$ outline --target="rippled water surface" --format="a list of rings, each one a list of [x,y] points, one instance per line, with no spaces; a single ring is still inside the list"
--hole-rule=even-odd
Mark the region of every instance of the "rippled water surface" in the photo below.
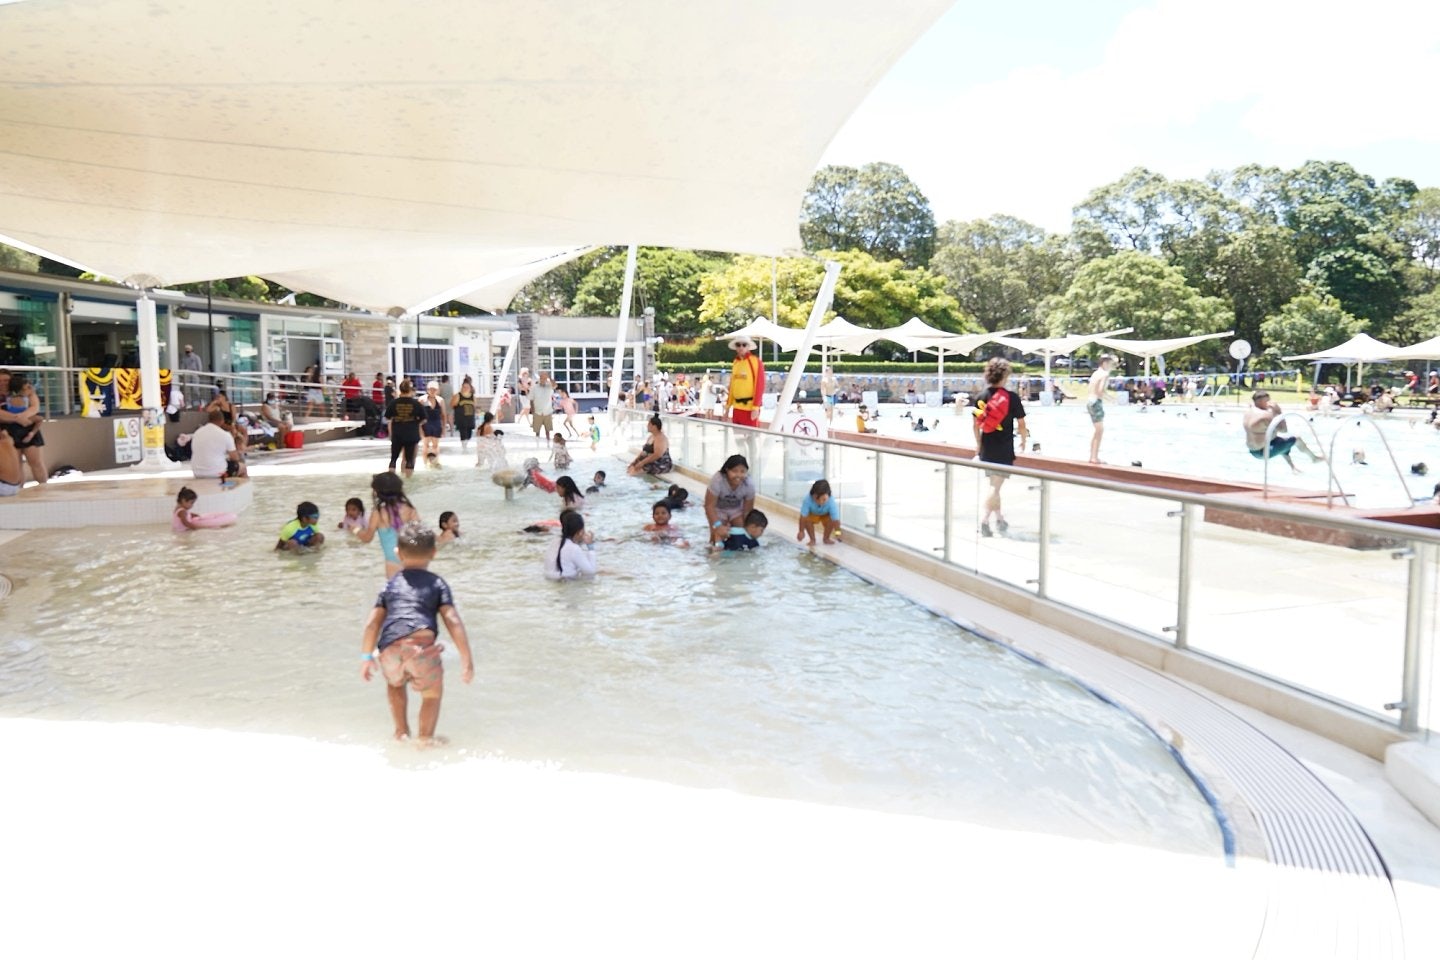
[[[678,783],[1216,853],[1221,839],[1212,813],[1184,771],[1143,726],[1073,684],[792,546],[793,531],[779,523],[756,554],[720,556],[645,542],[637,535],[659,490],[624,475],[614,460],[577,461],[577,478],[603,466],[615,479],[588,507],[589,526],[600,536],[601,579],[560,585],[541,578],[542,555],[556,540],[519,532],[523,525],[555,514],[555,498],[529,489],[507,504],[499,489],[457,457],[450,469],[416,474],[408,489],[427,521],[449,508],[462,515],[463,540],[442,549],[432,568],[451,582],[476,651],[477,678],[469,688],[460,684],[451,650],[440,731],[452,739],[445,758],[490,755]],[[143,720],[383,745],[390,733],[382,686],[358,680],[360,629],[383,579],[379,547],[348,542],[333,531],[347,496],[369,497],[365,475],[259,478],[254,504],[235,528],[182,535],[140,527],[30,533],[7,546],[2,570],[15,581],[14,594],[0,604],[0,714],[58,719]],[[274,534],[303,498],[319,503],[330,544],[314,556],[273,555]],[[704,516],[694,509],[679,522],[703,542]]]

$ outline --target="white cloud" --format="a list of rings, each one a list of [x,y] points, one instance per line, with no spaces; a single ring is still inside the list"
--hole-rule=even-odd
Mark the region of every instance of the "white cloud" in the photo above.
[[[1067,73],[1044,63],[1024,65],[990,82],[958,90],[881,87],[839,135],[825,162],[859,163],[879,159],[900,163],[930,197],[940,220],[1011,212],[1056,230],[1068,227],[1069,211],[1089,190],[1140,164],[1177,178],[1247,161],[1290,165],[1310,156],[1339,159],[1378,144],[1440,143],[1440,125],[1434,124],[1431,88],[1440,71],[1440,4],[1415,0],[1377,0],[1365,6],[1326,0],[1301,5],[1279,0],[1164,0],[1127,14],[1088,66]],[[1406,171],[1414,179],[1440,181],[1440,158],[1434,169]]]

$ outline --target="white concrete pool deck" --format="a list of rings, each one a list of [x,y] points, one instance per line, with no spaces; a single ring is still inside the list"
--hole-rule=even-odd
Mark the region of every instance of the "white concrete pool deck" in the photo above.
[[[1440,955],[1440,832],[1389,786],[1380,763],[1206,692],[1297,757],[1359,818],[1389,867],[1403,940],[1357,940],[1336,910],[1365,908],[1354,879],[1327,871],[1282,870],[1247,855],[1235,864],[1065,837],[540,768],[483,757],[421,755],[385,744],[354,747],[289,738],[148,725],[0,720],[0,765],[9,775],[0,808],[14,829],[10,862],[24,867],[0,872],[0,896],[13,913],[7,936],[19,956],[71,956],[133,945],[153,956],[250,956],[257,951],[372,956],[409,952],[542,956],[620,952],[635,956],[1071,956],[1101,953],[1121,957],[1428,957]],[[839,547],[832,558],[939,611],[1044,651],[1048,660],[1080,676],[1146,676],[1143,668],[853,548]],[[342,441],[252,464],[252,473],[369,473],[378,469],[379,443]],[[1291,939],[1256,951],[1277,927]]]

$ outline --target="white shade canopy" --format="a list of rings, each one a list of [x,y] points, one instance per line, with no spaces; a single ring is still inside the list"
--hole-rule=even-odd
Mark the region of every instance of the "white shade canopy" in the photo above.
[[[912,317],[903,324],[885,331],[886,339],[902,344],[906,349],[913,350],[921,349],[923,344],[937,340],[957,336],[955,333],[934,327],[917,317]]]
[[[782,351],[789,352],[798,349],[804,334],[803,330],[781,326],[763,316],[757,318],[750,323],[734,331],[714,337],[718,340],[730,340],[743,335],[756,339],[764,339],[776,343]]]
[[[1055,338],[1028,339],[1009,337],[996,337],[996,342],[1024,353],[1034,354],[1048,358],[1055,356],[1068,355],[1089,343],[1116,335],[1132,332],[1133,328],[1129,327],[1094,334],[1073,334]]]
[[[889,339],[887,330],[860,327],[839,316],[817,328],[814,335],[814,344],[823,347],[828,351],[838,351],[844,353],[859,353],[876,341],[882,339]]]
[[[950,6],[951,0],[918,0],[892,7],[863,0],[802,0],[697,4],[658,0],[592,0],[580,5],[532,0],[413,0],[403,5],[377,0],[262,0],[240,7],[217,0],[41,0],[0,5],[0,185],[0,238],[111,277],[158,285],[244,275],[266,276],[355,305],[407,308],[493,273],[482,261],[493,250],[557,250],[593,244],[638,244],[760,253],[799,248],[797,215],[805,189],[827,143],[884,72]]]
[[[1234,330],[1229,331],[1186,337],[1155,340],[1124,340],[1105,337],[1096,338],[1094,342],[1105,348],[1146,358],[1154,358],[1205,341],[1234,335]]]
[[[968,354],[986,343],[1024,331],[1024,327],[990,333],[983,333],[959,335],[949,334],[942,338],[931,339],[925,344],[911,348],[906,344],[907,348],[934,353],[940,356]]]
[[[1421,342],[1399,349],[1392,355],[1392,359],[1399,360],[1440,360],[1440,335]]]
[[[1380,362],[1395,358],[1401,349],[1378,340],[1366,334],[1361,333],[1342,344],[1316,353],[1284,357],[1285,360],[1306,360],[1346,364]]]

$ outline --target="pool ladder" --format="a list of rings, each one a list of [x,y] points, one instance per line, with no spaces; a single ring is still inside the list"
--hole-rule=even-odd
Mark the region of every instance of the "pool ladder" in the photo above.
[[[1343,502],[1348,502],[1349,496],[1344,491],[1334,469],[1335,444],[1344,425],[1337,425],[1326,453],[1327,476],[1326,509],[1333,509],[1333,500],[1337,494]],[[1360,412],[1348,419],[1355,422],[1368,422],[1379,438],[1391,463],[1404,494],[1405,507],[1413,506],[1414,501],[1408,485],[1384,433],[1370,415]],[[1284,413],[1272,419],[1266,431],[1266,451],[1282,425],[1286,424],[1292,417],[1299,417],[1309,430],[1315,442],[1315,448],[1320,449],[1323,445],[1311,421],[1300,412]],[[1266,456],[1264,460],[1264,498],[1268,500],[1268,468],[1271,457]]]

